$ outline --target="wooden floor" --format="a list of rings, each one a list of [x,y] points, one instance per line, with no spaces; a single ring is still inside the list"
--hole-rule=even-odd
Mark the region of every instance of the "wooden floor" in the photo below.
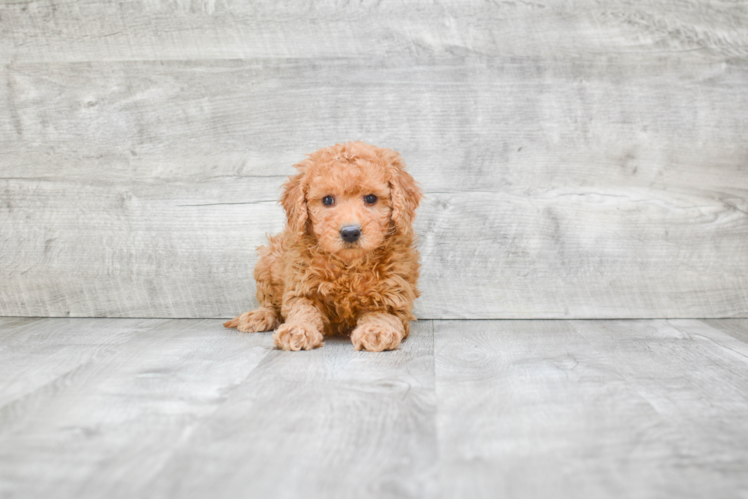
[[[0,318],[0,496],[5,497],[226,497],[530,497],[537,496],[748,497],[748,320],[494,321],[420,321],[400,350],[386,353],[354,352],[346,339],[333,339],[314,352],[290,353],[273,350],[270,334],[242,334],[224,329],[218,320]]]

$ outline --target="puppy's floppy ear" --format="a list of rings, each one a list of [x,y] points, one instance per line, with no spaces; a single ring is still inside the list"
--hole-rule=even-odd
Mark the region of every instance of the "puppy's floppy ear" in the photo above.
[[[390,174],[390,178],[389,182],[391,191],[392,205],[392,219],[398,231],[404,235],[412,231],[412,223],[415,218],[415,212],[419,205],[423,197],[422,191],[411,175],[405,171],[405,164],[401,156],[397,152],[387,149],[383,149],[384,155]]]
[[[306,231],[306,224],[308,215],[306,199],[308,160],[306,160],[293,166],[300,171],[297,175],[288,178],[283,187],[283,193],[281,199],[281,203],[286,213],[287,219],[287,225],[290,230],[299,236],[303,236]]]

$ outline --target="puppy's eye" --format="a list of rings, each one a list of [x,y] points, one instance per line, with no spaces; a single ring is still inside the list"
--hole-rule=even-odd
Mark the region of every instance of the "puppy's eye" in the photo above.
[[[323,205],[328,206],[332,206],[334,203],[334,197],[333,197],[329,195],[327,196],[325,196],[322,200]]]
[[[377,198],[375,195],[371,194],[364,196],[364,200],[366,204],[371,204],[369,205],[376,203],[377,199]]]

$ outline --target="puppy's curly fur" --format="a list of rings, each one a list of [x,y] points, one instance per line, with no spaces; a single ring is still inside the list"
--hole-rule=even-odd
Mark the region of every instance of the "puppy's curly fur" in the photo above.
[[[269,237],[269,245],[258,248],[259,259],[254,273],[260,307],[226,322],[224,326],[244,332],[276,331],[273,337],[277,347],[286,350],[312,349],[321,346],[325,335],[349,334],[355,349],[377,351],[395,349],[408,335],[413,301],[418,295],[419,257],[411,224],[423,195],[397,152],[359,142],[351,142],[320,149],[295,166],[299,172],[285,183],[281,201],[287,216],[287,226],[281,234]]]

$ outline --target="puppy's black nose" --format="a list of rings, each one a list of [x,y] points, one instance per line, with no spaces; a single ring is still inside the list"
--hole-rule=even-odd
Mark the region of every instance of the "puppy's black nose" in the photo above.
[[[360,227],[351,225],[352,226],[345,226],[340,230],[340,234],[343,240],[349,243],[352,243],[358,240],[361,234]]]

